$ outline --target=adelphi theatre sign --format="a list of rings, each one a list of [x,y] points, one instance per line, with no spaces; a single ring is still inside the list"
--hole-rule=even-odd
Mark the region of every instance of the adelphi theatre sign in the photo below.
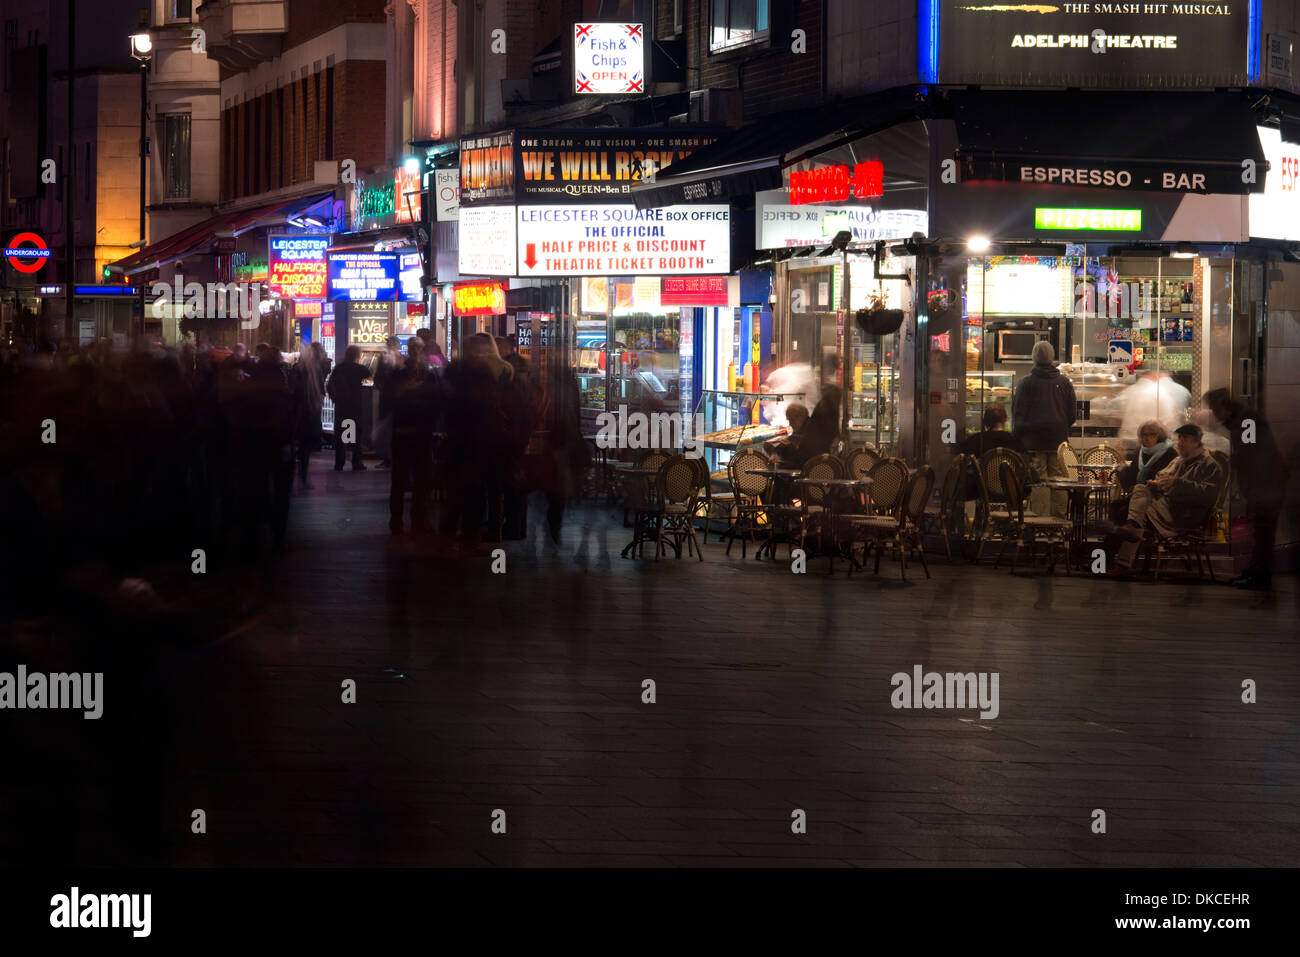
[[[1250,0],[1197,0],[1193,2],[1088,0],[1014,3],[989,0],[940,0],[937,61],[939,82],[991,82],[996,78],[1058,80],[1072,86],[1150,85],[1157,77],[1171,80],[1160,85],[1204,86],[1208,81],[1223,85],[1247,82],[1247,40]]]

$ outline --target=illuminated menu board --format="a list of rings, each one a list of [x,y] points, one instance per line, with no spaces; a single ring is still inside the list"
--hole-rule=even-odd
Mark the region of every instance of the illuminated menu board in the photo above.
[[[1068,259],[1030,256],[993,256],[971,261],[968,267],[966,301],[968,317],[989,316],[1067,316],[1073,313],[1073,272]]]

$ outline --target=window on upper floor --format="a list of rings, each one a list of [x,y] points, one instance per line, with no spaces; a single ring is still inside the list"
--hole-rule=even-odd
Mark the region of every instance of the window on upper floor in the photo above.
[[[766,40],[770,32],[769,0],[711,0],[710,39],[710,51],[717,52]]]
[[[191,116],[187,113],[182,114],[168,114],[164,116],[164,148],[163,157],[165,184],[164,199],[186,199],[190,198],[191,164]]]
[[[182,21],[189,22],[192,18],[192,0],[166,0],[165,4],[166,18],[167,22]]]

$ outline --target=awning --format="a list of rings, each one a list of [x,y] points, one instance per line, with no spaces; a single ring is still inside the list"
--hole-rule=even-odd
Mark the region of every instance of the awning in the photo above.
[[[925,107],[912,88],[834,102],[818,107],[767,116],[673,164],[653,182],[632,187],[631,194],[638,209],[696,202],[717,202],[783,186],[783,168],[811,155],[923,115]]]
[[[1155,191],[1238,194],[1263,192],[1267,163],[1256,131],[1257,119],[1245,94],[1168,92],[1082,92],[954,91],[949,94],[958,139],[957,158],[962,168],[962,179]],[[1246,159],[1255,162],[1255,182],[1243,175]]]
[[[254,228],[278,226],[323,212],[325,204],[333,202],[334,195],[332,191],[215,216],[185,229],[108,266],[110,272],[128,277],[159,268],[195,252],[207,252],[216,239],[235,237]]]

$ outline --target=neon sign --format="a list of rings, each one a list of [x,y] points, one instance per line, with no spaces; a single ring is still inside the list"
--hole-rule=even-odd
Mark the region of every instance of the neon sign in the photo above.
[[[475,283],[455,286],[453,290],[453,305],[457,314],[465,316],[502,315],[506,313],[505,293],[503,285],[499,283]]]
[[[1035,208],[1035,229],[1070,230],[1130,231],[1140,231],[1142,227],[1142,211],[1135,209],[1084,209],[1062,208]]]
[[[883,196],[883,163],[879,161],[866,161],[855,165],[852,170],[845,164],[827,166],[805,171],[791,171],[789,176],[790,205],[798,205],[810,203],[843,201],[850,198],[865,199]]]

